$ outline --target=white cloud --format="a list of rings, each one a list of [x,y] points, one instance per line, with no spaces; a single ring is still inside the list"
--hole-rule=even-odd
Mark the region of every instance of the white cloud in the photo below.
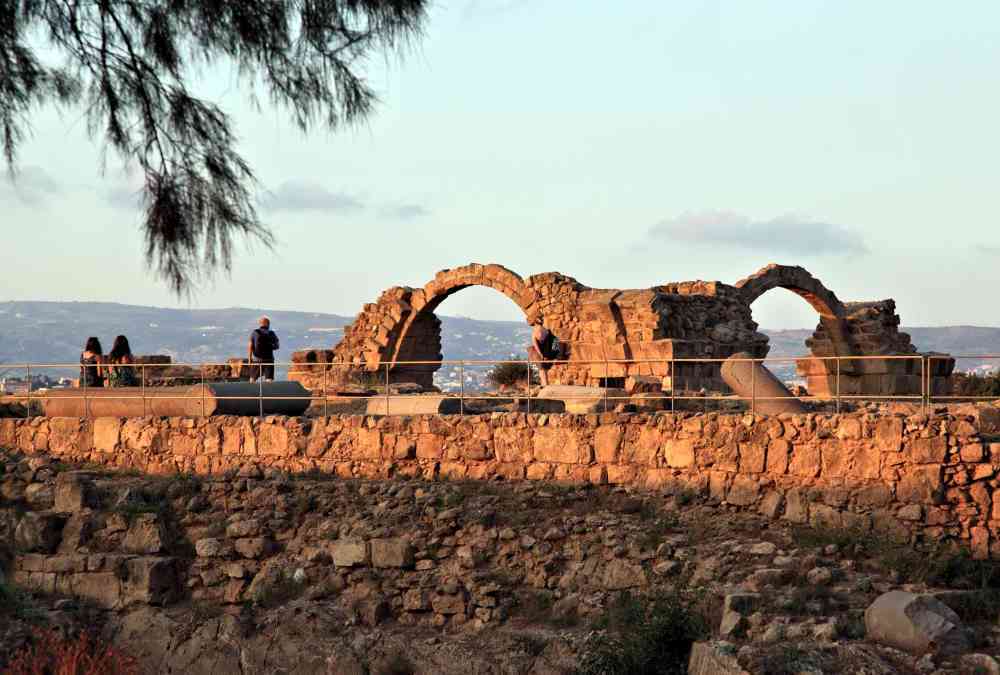
[[[43,203],[46,199],[61,193],[62,189],[48,172],[39,166],[26,166],[21,168],[13,175],[8,171],[0,182],[0,195],[12,197],[28,205],[37,205]]]
[[[423,206],[416,204],[409,203],[391,206],[387,206],[380,209],[379,213],[382,218],[401,221],[408,221],[424,217],[430,214],[428,209]]]
[[[662,221],[651,227],[647,235],[653,239],[697,245],[815,256],[865,254],[868,250],[860,234],[844,226],[792,215],[783,215],[767,220],[754,220],[741,214],[724,211],[687,212]]]
[[[283,183],[275,190],[267,194],[263,200],[264,207],[273,210],[305,211],[310,210],[337,211],[353,211],[363,209],[365,205],[357,198],[346,193],[334,192],[318,184],[305,181],[291,180]]]

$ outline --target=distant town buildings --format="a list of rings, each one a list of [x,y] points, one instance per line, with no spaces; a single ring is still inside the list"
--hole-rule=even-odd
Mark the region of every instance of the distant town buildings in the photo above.
[[[0,377],[0,394],[17,395],[40,389],[65,388],[72,386],[72,380],[66,377],[54,379],[46,375],[32,375],[30,381],[25,377]]]

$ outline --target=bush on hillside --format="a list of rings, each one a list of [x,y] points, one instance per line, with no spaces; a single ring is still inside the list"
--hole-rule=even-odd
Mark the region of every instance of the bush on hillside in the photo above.
[[[600,630],[588,639],[579,672],[583,675],[678,675],[686,673],[692,644],[708,634],[708,624],[691,597],[674,591],[661,593],[645,598],[635,598],[626,593],[608,609],[595,627]]]
[[[981,375],[976,373],[955,373],[953,377],[953,395],[988,398],[1000,398],[1000,374]]]
[[[528,368],[524,362],[504,362],[495,365],[486,375],[487,381],[497,387],[506,387],[523,386],[528,375]],[[533,365],[530,370],[531,376],[531,384],[539,384],[536,370]]]

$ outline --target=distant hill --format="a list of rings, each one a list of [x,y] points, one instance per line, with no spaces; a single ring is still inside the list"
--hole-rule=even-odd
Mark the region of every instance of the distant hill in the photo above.
[[[969,326],[945,326],[943,327],[901,327],[901,331],[909,334],[915,347],[922,352],[934,351],[955,354],[977,355],[986,354],[1000,354],[1000,328]],[[805,340],[812,335],[812,329],[770,330],[761,329],[769,336],[771,343],[771,354],[777,356],[791,356],[804,354],[805,349]]]
[[[245,355],[249,336],[261,315],[268,315],[281,340],[279,358],[287,360],[293,351],[311,348],[329,348],[336,344],[353,317],[332,314],[239,308],[184,310],[97,302],[0,302],[0,363],[75,364],[87,336],[98,336],[105,350],[109,350],[116,334],[126,334],[136,354],[169,354],[176,363],[222,362],[231,357]],[[531,329],[523,322],[481,321],[459,317],[441,317],[443,352],[448,359],[502,359],[522,352]],[[49,375],[69,375],[73,370],[45,369]]]
[[[177,362],[220,362],[245,353],[248,336],[260,315],[267,314],[283,342],[279,357],[286,359],[297,349],[333,347],[353,317],[313,312],[300,312],[237,308],[188,310],[93,302],[0,302],[0,363],[75,363],[86,337],[96,334],[108,350],[116,334],[127,334],[136,354],[169,354]],[[492,321],[442,316],[443,353],[446,359],[493,360],[523,355],[530,329],[524,322]],[[1000,353],[1000,328],[964,326],[905,328],[919,350],[969,354]],[[799,356],[806,352],[804,341],[813,331],[803,330],[763,330],[770,336],[773,356]],[[962,368],[975,367],[982,364],[963,361]]]

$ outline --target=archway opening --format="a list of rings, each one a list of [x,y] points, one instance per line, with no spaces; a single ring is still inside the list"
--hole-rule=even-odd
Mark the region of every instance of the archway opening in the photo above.
[[[497,360],[525,359],[525,350],[531,331],[522,309],[504,293],[487,286],[470,285],[455,288],[435,298],[424,308],[406,321],[399,339],[392,376],[395,382],[414,382],[425,387],[434,386],[446,392],[464,390],[468,392],[484,391],[492,386],[487,377]],[[404,363],[408,361],[444,361],[444,365]]]
[[[813,351],[809,343],[819,333],[824,332],[822,318],[812,304],[793,289],[788,289],[780,286],[765,291],[751,303],[752,318],[758,325],[758,330],[769,337],[769,346],[767,368],[788,385],[806,386],[806,379],[798,372],[795,361],[781,359],[808,357]]]

